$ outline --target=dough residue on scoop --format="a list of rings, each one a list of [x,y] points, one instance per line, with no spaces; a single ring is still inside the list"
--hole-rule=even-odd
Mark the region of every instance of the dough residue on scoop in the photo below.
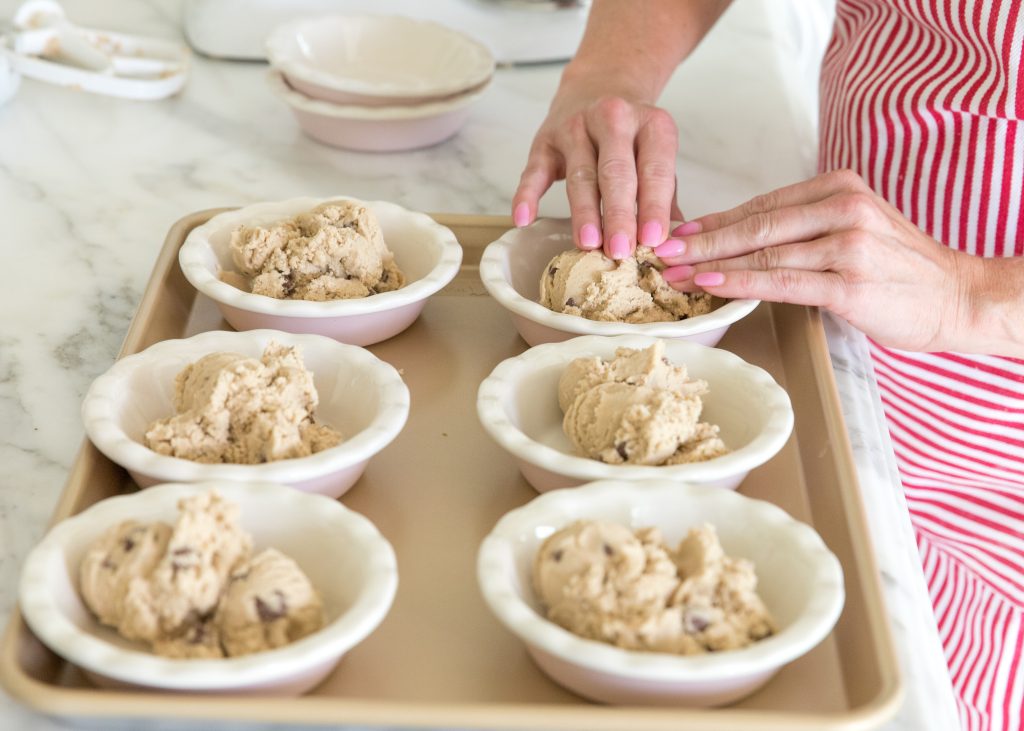
[[[319,399],[312,375],[305,367],[298,349],[271,341],[260,359],[224,352],[212,353],[185,367],[176,377],[175,404],[176,415],[153,422],[145,433],[145,445],[161,454],[206,463],[254,464],[310,455],[341,443],[341,434],[331,427],[316,423],[314,415]]]
[[[326,203],[292,218],[264,226],[241,226],[232,232],[230,246],[233,261],[241,273],[223,272],[220,278],[236,287],[273,298],[321,301],[360,298],[401,288],[406,279],[395,263],[393,254],[385,244],[381,228],[372,211],[362,203],[341,200]]]
[[[578,521],[546,538],[535,557],[532,576],[534,588],[550,620],[577,635],[633,650],[691,654],[741,648],[774,633],[775,623],[756,591],[757,580],[752,562],[726,556],[713,526],[706,524],[692,529],[675,550],[668,546],[657,528],[630,529],[616,523],[600,521]]]
[[[557,254],[547,265],[540,279],[540,304],[556,312],[580,316],[590,320],[632,323],[671,322],[708,313],[712,308],[711,295],[702,292],[690,294],[678,292],[667,283],[661,273],[665,266],[649,247],[638,245],[633,256],[617,261],[609,259],[600,250],[586,252],[575,249]]]
[[[252,539],[238,524],[238,508],[211,491],[179,501],[180,516],[174,527],[162,522],[144,523],[126,520],[110,529],[88,547],[79,570],[80,591],[85,602],[102,623],[114,627],[125,639],[147,642],[156,654],[177,658],[218,658],[248,654],[278,647],[308,635],[324,625],[322,599],[296,563],[271,547],[252,556]]]
[[[718,435],[719,427],[699,420],[703,407],[702,396],[707,393],[707,382],[697,379],[689,379],[685,367],[672,365],[664,355],[664,344],[658,341],[643,350],[620,348],[613,359],[606,361],[598,357],[577,358],[569,363],[559,380],[558,401],[564,413],[563,430],[581,454],[612,464],[669,465],[703,461],[726,454],[729,450]]]

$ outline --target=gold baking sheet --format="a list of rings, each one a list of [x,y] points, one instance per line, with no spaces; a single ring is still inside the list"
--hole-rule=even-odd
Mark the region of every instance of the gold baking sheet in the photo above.
[[[847,601],[836,629],[817,649],[787,667],[757,693],[730,707],[702,710],[602,706],[585,701],[554,684],[531,663],[522,644],[490,615],[476,587],[475,561],[478,544],[502,514],[536,496],[507,455],[481,430],[475,412],[476,387],[498,362],[525,349],[508,316],[481,286],[476,268],[483,248],[512,225],[505,217],[439,215],[434,217],[454,230],[466,252],[459,276],[429,303],[420,319],[407,331],[369,349],[401,370],[413,396],[409,423],[396,441],[372,460],[364,477],[341,501],[369,517],[396,548],[401,580],[393,609],[378,630],[346,656],[332,675],[311,694],[293,699],[192,696],[96,689],[78,671],[39,643],[15,611],[0,644],[0,679],[15,699],[51,716],[93,719],[215,719],[306,724],[555,729],[719,730],[864,729],[877,727],[897,710],[902,690],[822,326],[816,309],[766,303],[732,328],[720,345],[769,371],[789,392],[797,418],[794,436],[773,460],[752,472],[740,489],[744,494],[769,500],[814,526],[845,568]],[[188,232],[218,211],[203,211],[184,217],[171,228],[121,352],[134,353],[157,341],[226,326],[212,302],[194,291],[177,267],[177,253]],[[135,489],[123,471],[84,442],[52,519],[55,523],[118,491]]]

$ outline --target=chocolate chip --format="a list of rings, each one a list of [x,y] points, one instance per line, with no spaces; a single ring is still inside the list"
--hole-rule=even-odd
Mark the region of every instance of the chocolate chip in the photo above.
[[[604,545],[603,543],[603,550],[606,555],[610,557],[614,555],[614,552],[612,548],[609,544],[605,543]]]
[[[684,627],[688,633],[697,633],[706,629],[709,624],[709,620],[702,614],[695,612],[687,612],[684,616]]]
[[[555,266],[551,266],[548,270],[548,274],[553,278],[558,270],[559,269]]]
[[[122,542],[122,546],[125,552],[130,552],[136,546],[135,541],[128,537],[125,537]]]
[[[112,570],[117,568],[116,564],[108,558],[101,563],[101,567],[105,569]]]
[[[564,306],[567,307],[575,307],[577,304],[575,300],[575,299],[570,297],[566,301]]]
[[[671,363],[668,358],[663,356],[661,359],[663,363],[667,366],[671,366]]]
[[[623,460],[628,460],[628,455],[625,442],[620,442],[615,445],[616,451]]]
[[[275,590],[274,594],[278,600],[278,608],[273,608],[259,597],[255,598],[255,607],[259,618],[263,623],[268,623],[277,619],[285,615],[287,610],[287,606],[283,592],[279,590]]]
[[[655,266],[650,262],[645,260],[638,263],[638,269],[641,271],[646,271],[653,268]]]
[[[556,562],[560,562],[563,556],[563,550],[556,550],[552,555],[552,559]]]
[[[187,547],[183,547],[181,548],[177,548],[172,551],[172,555],[179,556],[183,556],[192,553],[192,549]]]

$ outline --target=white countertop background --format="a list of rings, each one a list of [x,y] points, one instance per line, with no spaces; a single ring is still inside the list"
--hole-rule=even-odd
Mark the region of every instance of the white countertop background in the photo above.
[[[0,621],[4,625],[14,604],[21,562],[43,533],[83,435],[78,406],[87,387],[114,360],[168,228],[179,217],[199,209],[306,195],[347,194],[434,212],[506,214],[534,131],[542,120],[559,77],[560,66],[501,69],[458,136],[430,150],[377,156],[330,149],[303,137],[288,110],[265,88],[263,64],[214,61],[199,57],[183,94],[161,102],[132,102],[85,94],[24,80],[17,95],[0,109],[0,250],[5,267],[0,304]],[[828,18],[806,0],[738,0],[671,82],[661,102],[678,120],[681,142],[678,169],[683,211],[691,216],[731,206],[759,193],[812,175],[816,166],[814,64],[823,40],[800,35]],[[886,729],[940,731],[957,727],[952,695],[862,336],[843,323],[828,319],[830,343],[906,687],[905,705]],[[180,6],[173,0],[67,0],[68,17],[79,24],[171,38],[180,37]],[[0,691],[0,729],[40,731],[67,727],[21,708]],[[543,199],[541,215],[568,214],[561,185]],[[8,18],[17,3],[0,0],[0,18]],[[145,729],[170,728],[154,720]]]

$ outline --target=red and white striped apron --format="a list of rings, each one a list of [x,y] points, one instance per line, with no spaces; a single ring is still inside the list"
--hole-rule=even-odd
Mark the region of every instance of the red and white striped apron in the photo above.
[[[823,62],[820,167],[825,170],[848,167],[861,174],[870,186],[939,242],[971,254],[991,257],[1024,255],[1024,56],[1024,0],[838,0],[834,33]],[[871,344],[875,371],[964,729],[1024,729],[1024,395],[1024,361],[1007,357],[909,353]]]

